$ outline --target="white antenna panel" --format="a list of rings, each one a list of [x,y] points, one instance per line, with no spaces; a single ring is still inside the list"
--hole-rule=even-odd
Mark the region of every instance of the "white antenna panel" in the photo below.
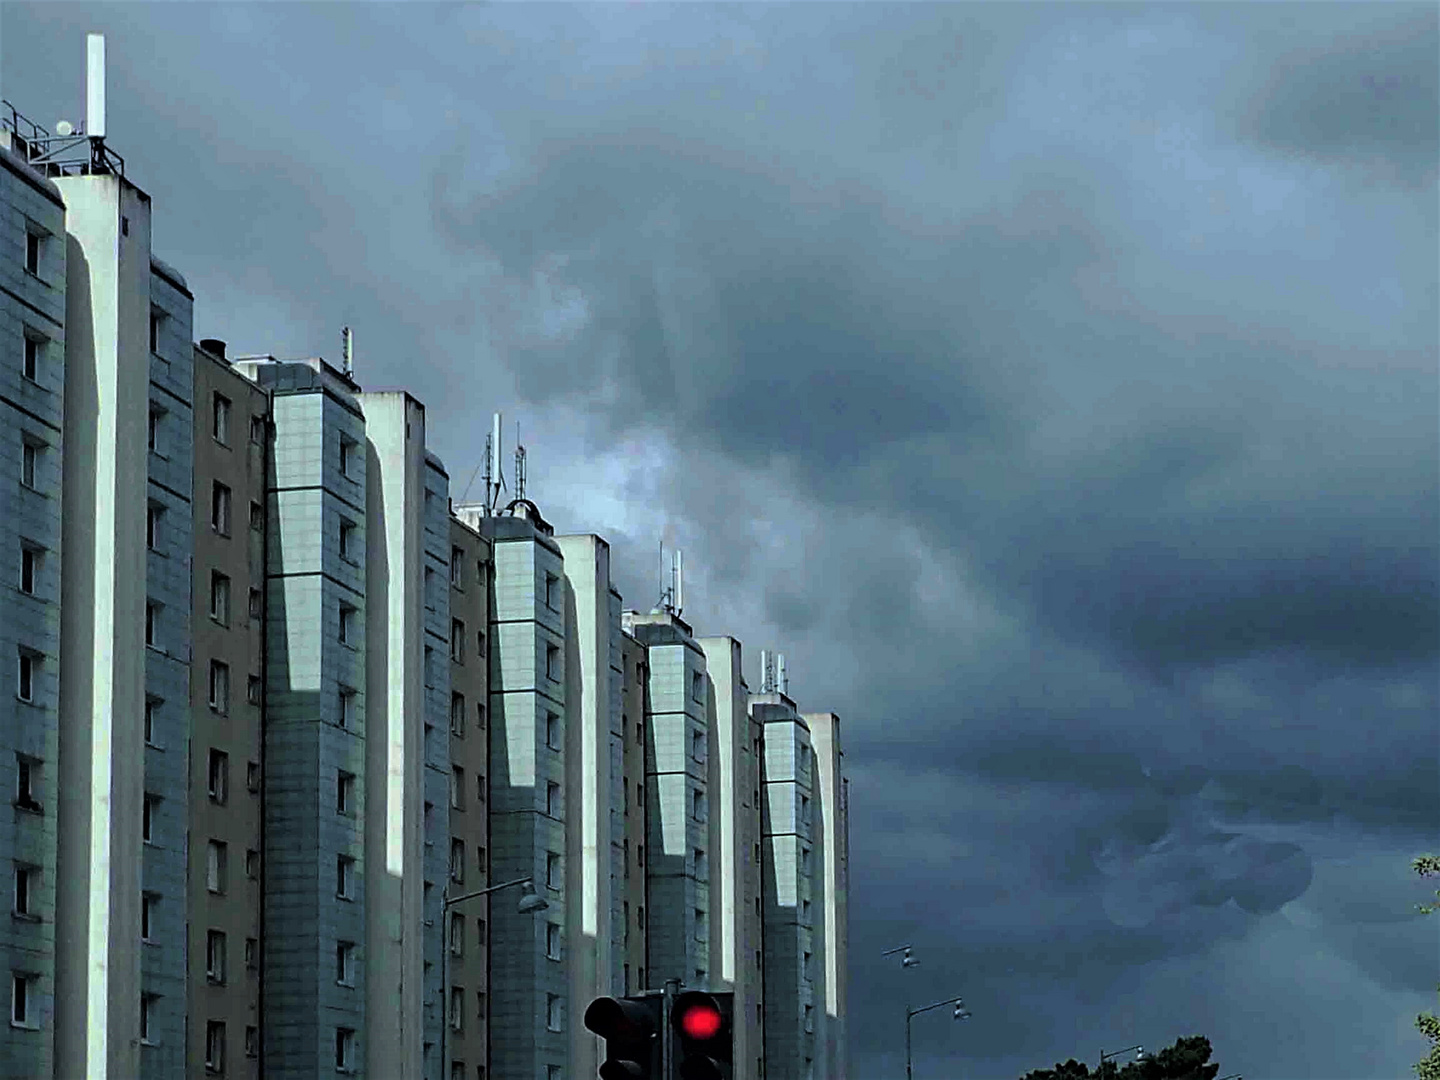
[[[87,34],[87,108],[86,133],[94,138],[105,136],[105,82],[105,40],[102,34]]]
[[[682,575],[683,565],[683,552],[677,548],[674,558],[674,602],[675,612],[678,616],[683,608],[683,579]]]

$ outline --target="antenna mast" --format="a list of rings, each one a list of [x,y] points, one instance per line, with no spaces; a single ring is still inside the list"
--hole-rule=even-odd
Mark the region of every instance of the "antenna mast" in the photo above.
[[[485,453],[485,468],[484,479],[486,492],[485,505],[487,514],[498,513],[499,494],[504,484],[503,473],[500,462],[500,442],[502,414],[497,411],[493,416],[492,432],[487,435]]]
[[[106,86],[105,69],[105,39],[103,34],[87,34],[87,113],[85,134],[93,140],[102,140],[106,134],[105,111]]]
[[[353,376],[353,335],[351,329],[347,326],[342,328],[342,362],[344,374],[348,377]]]
[[[672,596],[673,614],[678,617],[683,612],[683,591],[682,564],[683,552],[677,548],[673,556],[672,579],[673,577]]]
[[[515,462],[514,467],[515,499],[525,499],[526,462],[526,451],[523,445],[519,445],[519,424],[517,420],[517,444],[514,456]]]

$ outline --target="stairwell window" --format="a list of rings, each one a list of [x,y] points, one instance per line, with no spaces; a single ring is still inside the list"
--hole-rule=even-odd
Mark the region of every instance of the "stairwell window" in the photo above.
[[[160,897],[157,893],[147,892],[142,894],[141,925],[141,942],[154,943],[154,933],[157,928],[156,919]]]
[[[552,610],[558,610],[558,586],[559,580],[556,575],[545,573],[544,598],[546,606]]]
[[[336,951],[336,981],[338,985],[350,987],[354,985],[354,943],[342,940],[337,942]]]
[[[33,1029],[38,1027],[38,1010],[33,999],[33,984],[36,978],[33,974],[26,972],[12,972],[12,1003],[11,1022],[13,1026]]]
[[[147,436],[148,450],[163,456],[163,446],[162,435],[164,410],[153,406],[149,410],[148,415]]]
[[[552,681],[560,681],[560,649],[554,645],[546,645],[546,676]]]
[[[546,922],[546,955],[548,959],[557,961],[561,959],[561,926],[553,922]]]
[[[452,881],[458,884],[464,883],[464,844],[462,840],[452,838],[450,854],[450,876]]]
[[[33,490],[37,490],[37,477],[39,469],[41,449],[39,445],[26,439],[22,444],[21,484],[25,487]]]
[[[552,993],[547,993],[547,1031],[558,1032],[562,1030],[562,1008],[560,996]]]
[[[350,520],[341,519],[339,527],[339,553],[341,558],[348,562],[354,562],[356,558],[356,524]]]
[[[554,852],[547,852],[546,873],[546,883],[548,888],[556,890],[561,889],[562,879],[561,856]]]
[[[17,659],[17,697],[22,702],[33,703],[40,662],[38,655],[22,646],[18,648]]]
[[[226,982],[226,936],[223,932],[211,929],[207,933],[206,956],[206,978],[211,984],[222,985]]]
[[[458,1032],[463,1030],[463,1010],[464,988],[453,985],[450,989],[450,1025],[452,1030]]]
[[[452,586],[458,590],[463,590],[463,566],[464,550],[459,547],[452,547],[450,566],[450,581]]]
[[[465,772],[460,766],[453,766],[450,788],[450,804],[453,809],[464,810]]]
[[[559,715],[553,712],[546,712],[546,744],[549,749],[557,750],[561,749],[560,720]]]
[[[158,806],[160,801],[158,796],[145,794],[142,801],[142,841],[147,844],[155,844],[157,835],[156,822]]]
[[[152,1046],[157,1045],[155,1026],[155,1021],[158,1010],[159,995],[153,994],[141,994],[140,1013],[140,1041],[143,1045]]]
[[[40,762],[24,755],[16,755],[17,771],[17,786],[15,804],[18,808],[37,813],[42,810],[42,805],[38,798],[38,784],[40,768]]]
[[[222,715],[228,714],[229,706],[230,673],[229,666],[223,662],[212,659],[209,670],[209,706],[211,710]]]
[[[354,647],[358,642],[358,621],[357,610],[350,606],[342,604],[339,609],[339,642]]]
[[[161,605],[153,601],[147,601],[145,617],[145,646],[152,648],[159,648],[160,638]]]
[[[451,734],[457,736],[464,736],[465,699],[463,694],[452,692],[451,699],[450,720]]]
[[[561,788],[559,784],[548,780],[546,790],[546,814],[553,818],[559,818],[561,810]]]
[[[464,947],[464,917],[458,913],[452,913],[450,917],[449,933],[450,937],[449,947],[452,956],[459,957],[463,955]]]
[[[22,542],[21,551],[21,564],[19,585],[22,592],[29,595],[35,595],[40,568],[41,556],[40,549]]]
[[[32,907],[35,891],[38,884],[39,872],[36,867],[17,862],[13,869],[13,902],[12,911],[15,916],[24,919],[33,919],[36,914]]]
[[[337,774],[336,797],[336,810],[337,814],[349,816],[354,813],[354,793],[356,778],[354,774],[340,770]]]
[[[358,471],[358,443],[342,436],[340,440],[340,467],[342,475],[351,479],[356,479]]]
[[[222,805],[228,801],[228,754],[211,747],[208,754],[207,773],[207,792],[211,802]]]
[[[353,730],[355,718],[355,705],[356,691],[347,687],[341,687],[338,693],[338,726],[344,729]]]
[[[231,400],[218,392],[213,395],[212,424],[212,432],[214,440],[221,445],[229,446]]]
[[[27,273],[38,276],[39,272],[43,239],[40,233],[27,228],[25,246],[25,269]]]
[[[212,530],[222,536],[228,537],[231,533],[231,517],[232,495],[231,489],[225,484],[215,481],[212,488]]]
[[[224,842],[212,839],[207,842],[207,891],[221,896],[226,892],[228,875],[228,845]]]
[[[41,354],[44,348],[44,340],[26,331],[24,335],[24,348],[22,372],[25,378],[31,382],[38,383],[38,378]]]
[[[349,856],[341,855],[337,857],[337,887],[336,894],[338,899],[354,900],[355,859]]]
[[[355,1038],[355,1030],[347,1028],[337,1028],[335,1043],[335,1067],[338,1072],[347,1073],[352,1072],[354,1068],[355,1054],[354,1046]]]
[[[228,626],[230,622],[231,579],[226,575],[214,570],[211,574],[210,597],[210,617],[221,625]]]
[[[464,663],[464,648],[465,626],[462,620],[452,619],[450,643],[450,653],[452,661],[459,663]]]

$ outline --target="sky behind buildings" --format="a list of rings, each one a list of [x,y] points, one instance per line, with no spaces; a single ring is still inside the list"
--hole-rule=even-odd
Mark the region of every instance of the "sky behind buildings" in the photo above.
[[[905,996],[920,1004],[961,993],[974,1018],[957,1025],[941,1010],[915,1020],[916,1078],[1009,1078],[1068,1057],[1205,1033],[1223,1068],[1252,1080],[1394,1080],[1425,1052],[1413,1016],[1436,1005],[1440,925],[1412,911],[1429,894],[1408,859],[1440,845],[1436,816],[1440,541],[1437,220],[1440,42],[1434,5],[850,5],[6,4],[0,10],[0,94],[37,122],[83,121],[85,33],[108,36],[110,144],[156,204],[154,252],[185,274],[195,295],[195,332],[245,352],[338,357],[341,325],[354,327],[356,376],[367,389],[405,387],[421,399],[459,502],[498,408],[529,449],[528,492],[559,530],[605,534],[628,605],[656,603],[661,536],[685,548],[686,614],[700,633],[740,636],[752,686],[760,648],[784,650],[801,706],[839,712],[852,787],[852,1080],[900,1076]],[[910,972],[877,954],[907,942],[923,961]]]

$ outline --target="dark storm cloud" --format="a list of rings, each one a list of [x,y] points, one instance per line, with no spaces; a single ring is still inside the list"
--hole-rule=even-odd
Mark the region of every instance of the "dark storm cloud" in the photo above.
[[[1440,47],[1440,19],[1431,7],[1354,37],[1289,53],[1280,59],[1247,118],[1247,133],[1281,153],[1311,155],[1321,160],[1362,161],[1378,159],[1391,162],[1410,181],[1433,183],[1440,158],[1440,76],[1435,59]]]

